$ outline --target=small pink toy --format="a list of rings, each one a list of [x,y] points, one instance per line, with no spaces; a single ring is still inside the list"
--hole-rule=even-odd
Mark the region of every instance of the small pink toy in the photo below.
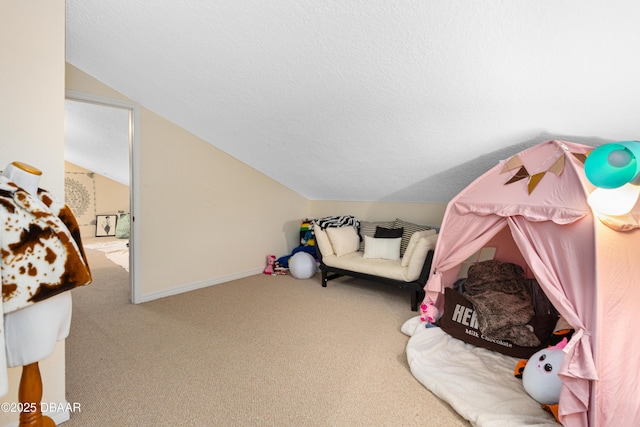
[[[274,268],[276,257],[273,255],[268,255],[267,258],[267,265],[264,270],[263,272],[264,274],[273,275],[275,274]]]
[[[434,302],[425,300],[420,306],[422,314],[420,318],[422,322],[426,322],[426,326],[427,328],[436,326],[434,324],[437,319],[438,319],[439,315],[439,311]]]

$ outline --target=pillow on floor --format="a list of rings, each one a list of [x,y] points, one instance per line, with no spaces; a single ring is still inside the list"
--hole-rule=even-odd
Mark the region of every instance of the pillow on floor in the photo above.
[[[557,322],[559,316],[551,315],[534,316],[528,323],[542,344],[536,347],[522,347],[505,340],[493,340],[481,335],[473,304],[458,292],[450,288],[445,288],[445,305],[444,312],[437,324],[448,334],[465,342],[513,357],[523,359],[528,359],[540,349],[545,348]]]
[[[116,234],[115,234],[117,238],[130,238],[130,214],[128,213],[126,214],[120,214],[117,220],[116,229]]]

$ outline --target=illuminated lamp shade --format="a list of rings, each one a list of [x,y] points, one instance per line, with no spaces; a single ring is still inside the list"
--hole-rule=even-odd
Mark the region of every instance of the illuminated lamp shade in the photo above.
[[[624,215],[632,210],[637,201],[640,194],[640,186],[630,184],[626,184],[621,187],[613,189],[598,188],[589,195],[587,201],[590,206],[598,213],[614,216]]]
[[[640,195],[640,141],[621,141],[603,145],[593,150],[588,156],[584,164],[585,174],[589,181],[598,188],[590,194],[587,201],[594,211],[598,213],[613,216],[625,215],[632,210]]]
[[[640,171],[640,162],[636,159],[640,157],[640,142],[636,141],[624,141],[603,145],[593,150],[588,156],[585,162],[585,173],[590,182],[597,187],[608,189],[617,188],[622,186],[634,180]]]

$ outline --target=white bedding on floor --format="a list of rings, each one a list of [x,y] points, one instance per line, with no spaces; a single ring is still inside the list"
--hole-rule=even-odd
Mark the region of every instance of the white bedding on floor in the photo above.
[[[84,244],[84,248],[92,249],[104,252],[106,257],[123,268],[128,272],[129,270],[129,249],[128,245],[129,241],[128,239],[124,239],[120,240],[114,240]]]
[[[514,377],[514,370],[518,359],[489,350],[471,345],[452,337],[439,328],[425,328],[418,316],[406,321],[402,328],[402,332],[410,336],[406,350],[409,366],[416,379],[436,395],[451,405],[453,409],[470,422],[473,426],[488,427],[543,426],[560,427],[551,414],[543,410],[540,404],[531,398],[524,389],[521,380]]]

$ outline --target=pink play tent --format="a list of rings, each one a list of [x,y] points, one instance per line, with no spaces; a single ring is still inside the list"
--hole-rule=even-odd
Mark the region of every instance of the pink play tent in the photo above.
[[[496,248],[495,259],[520,264],[535,277],[550,300],[560,313],[576,330],[565,350],[566,354],[560,375],[563,381],[559,409],[560,418],[564,426],[619,426],[640,425],[640,341],[637,337],[635,322],[640,320],[640,230],[636,228],[640,212],[640,202],[629,217],[628,231],[617,231],[599,221],[587,203],[587,196],[594,188],[584,176],[584,159],[593,147],[562,141],[548,141],[532,147],[500,163],[477,179],[453,199],[447,206],[433,260],[431,275],[425,287],[426,294],[442,308],[444,287],[453,287],[462,262],[484,247]]]

